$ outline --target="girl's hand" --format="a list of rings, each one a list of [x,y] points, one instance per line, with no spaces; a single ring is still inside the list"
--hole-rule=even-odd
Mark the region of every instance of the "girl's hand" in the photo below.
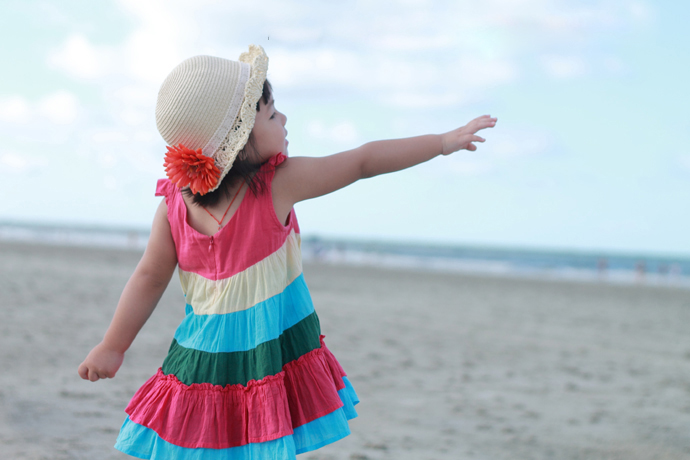
[[[465,149],[470,151],[474,151],[478,148],[471,142],[484,142],[485,139],[474,134],[481,129],[494,127],[498,118],[492,118],[488,115],[484,115],[471,121],[465,126],[441,135],[443,148],[442,155],[448,155],[458,150]]]
[[[124,360],[124,354],[115,350],[107,349],[102,342],[92,349],[92,350],[78,368],[78,372],[82,379],[89,380],[93,382],[97,381],[98,379],[113,378]]]

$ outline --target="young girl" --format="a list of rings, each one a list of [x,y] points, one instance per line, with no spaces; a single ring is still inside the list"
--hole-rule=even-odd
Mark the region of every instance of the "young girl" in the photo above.
[[[125,288],[103,341],[94,348],[79,367],[78,375],[91,381],[114,377],[130,344],[152,312],[168,284],[177,265],[186,303],[186,316],[176,331],[163,366],[132,397],[115,448],[135,457],[157,459],[294,459],[296,454],[313,450],[349,435],[348,420],[356,416],[357,395],[341,367],[326,346],[302,272],[299,226],[292,206],[298,202],[330,193],[358,180],[411,167],[439,155],[447,155],[462,149],[477,150],[473,142],[484,142],[475,132],[495,125],[497,119],[484,116],[446,134],[371,142],[356,149],[321,158],[287,157],[286,116],[276,110],[266,75],[268,60],[261,46],[253,46],[236,61],[200,55],[180,63],[165,80],[158,95],[156,119],[159,132],[169,145],[164,164],[169,179],[159,180],[155,195],[164,197],[154,217],[150,239],[142,258]]]

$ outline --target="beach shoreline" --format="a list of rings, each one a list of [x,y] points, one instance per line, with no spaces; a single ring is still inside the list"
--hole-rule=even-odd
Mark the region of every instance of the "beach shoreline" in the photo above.
[[[357,406],[360,416],[351,422],[352,436],[332,445],[299,457],[307,459],[634,459],[689,459],[690,455],[690,342],[685,325],[690,324],[690,295],[686,289],[665,286],[623,285],[423,271],[386,269],[367,266],[305,263],[304,270],[328,345],[345,368],[363,403]],[[159,367],[185,310],[176,274],[153,315],[137,337],[115,379],[93,383],[80,380],[75,369],[105,332],[122,289],[141,256],[141,251],[4,243],[0,244],[0,280],[5,296],[5,319],[1,324],[0,425],[0,457],[18,459],[130,458],[112,449],[129,398]]]
[[[304,260],[309,263],[378,267],[386,269],[454,273],[540,280],[569,280],[577,282],[657,286],[690,289],[690,255],[674,254],[629,253],[606,250],[587,250],[556,248],[527,248],[462,244],[383,241],[379,240],[324,238],[314,235],[303,236],[301,246]],[[0,222],[0,243],[13,244],[83,247],[98,249],[145,250],[150,232],[146,229],[11,222]]]

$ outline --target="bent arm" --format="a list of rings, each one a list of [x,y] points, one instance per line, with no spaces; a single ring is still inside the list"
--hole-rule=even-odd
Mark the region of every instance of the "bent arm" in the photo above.
[[[171,278],[177,263],[175,247],[167,217],[167,207],[164,200],[156,211],[148,244],[142,258],[126,285],[118,303],[114,316],[102,342],[95,347],[80,366],[78,371],[81,377],[93,381],[103,378],[113,377],[121,365],[124,354],[157,305]]]
[[[150,316],[157,305],[171,278],[177,263],[175,248],[167,218],[167,208],[164,199],[156,212],[149,241],[143,256],[126,285],[120,299],[111,324],[106,333],[103,342],[110,348],[124,353],[129,347],[138,333]]]

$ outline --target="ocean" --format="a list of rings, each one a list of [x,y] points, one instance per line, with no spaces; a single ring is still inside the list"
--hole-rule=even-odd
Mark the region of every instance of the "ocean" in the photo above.
[[[602,251],[590,252],[560,250],[483,247],[467,245],[409,244],[378,241],[368,241],[324,238],[313,235],[302,238],[302,250],[305,261],[316,261],[324,263],[373,266],[404,270],[422,270],[444,272],[477,273],[487,275],[634,285],[639,284],[685,288],[690,289],[690,258],[642,254],[628,254]],[[0,222],[0,241],[8,242],[12,241],[41,244],[144,250],[150,233],[144,229],[55,225],[11,222]]]

